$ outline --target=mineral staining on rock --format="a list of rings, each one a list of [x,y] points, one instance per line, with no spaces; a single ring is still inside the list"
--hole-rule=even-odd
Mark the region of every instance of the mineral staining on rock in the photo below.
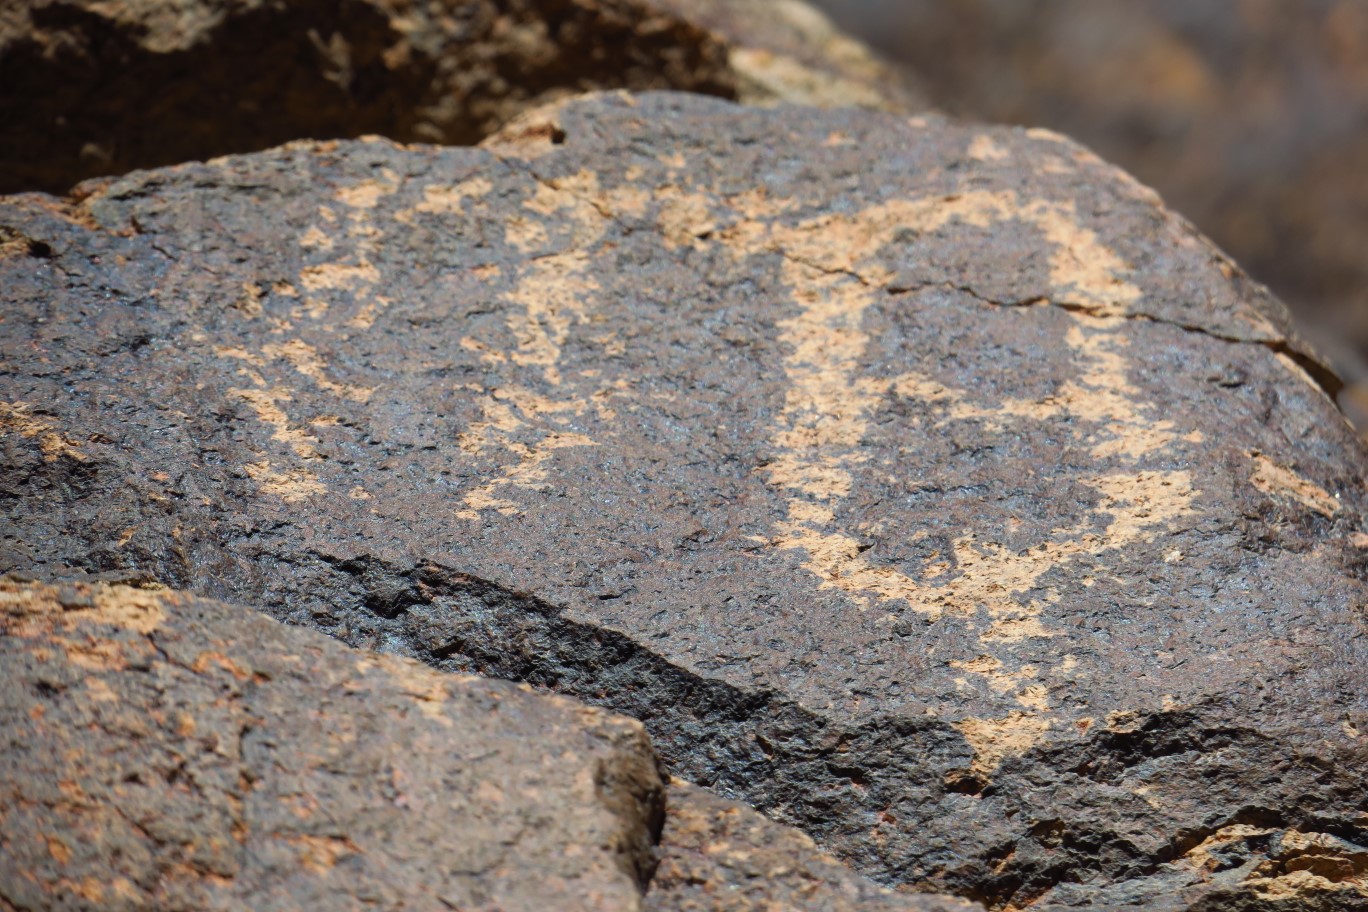
[[[886,884],[947,889],[998,908],[1135,899],[1172,909],[1284,890],[1304,907],[1361,894],[1365,750],[1361,451],[1318,385],[1326,376],[1288,331],[1281,308],[1137,184],[1059,137],[860,112],[754,111],[689,96],[614,96],[575,101],[526,119],[479,151],[398,147],[383,142],[311,144],[129,177],[72,202],[21,196],[0,207],[0,224],[29,241],[0,260],[7,295],[0,399],[34,431],[7,433],[4,555],[11,566],[50,573],[135,569],[201,594],[230,595],[359,644],[558,689],[643,719],[673,772],[756,805]],[[1239,844],[1238,876],[1191,853],[1238,826],[1261,830]],[[1284,847],[1306,843],[1330,858],[1311,879]]]

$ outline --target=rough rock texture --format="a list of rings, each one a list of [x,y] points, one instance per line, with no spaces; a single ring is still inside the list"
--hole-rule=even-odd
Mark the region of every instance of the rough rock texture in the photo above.
[[[721,798],[678,780],[669,789],[667,818],[660,851],[660,861],[644,904],[648,912],[769,912],[773,910],[808,910],[819,912],[982,912],[982,907],[964,900],[918,894],[896,894],[854,874],[816,849],[810,838],[796,830],[771,821],[750,808]]]
[[[257,613],[206,600],[121,586],[70,583],[55,587],[0,583],[0,909],[134,910],[289,909],[631,910],[654,867],[653,841],[661,825],[665,791],[640,723],[504,682],[440,674],[408,660],[353,651],[313,632],[282,626]]]
[[[672,771],[794,824],[875,880],[978,898],[995,908],[1107,907],[1343,909],[1365,901],[1361,845],[1368,844],[1368,723],[1363,452],[1318,383],[1333,383],[1288,333],[1282,307],[1138,184],[1059,136],[854,111],[762,110],[662,93],[577,100],[481,149],[398,148],[386,142],[307,144],[88,185],[71,201],[28,195],[0,203],[0,422],[0,563],[43,572],[134,570],[197,593],[240,599],[354,643],[418,656],[442,668],[530,680],[643,719]]]
[[[911,80],[835,30],[801,0],[478,0],[467,2],[388,0],[191,0],[0,0],[0,193],[39,189],[62,192],[83,178],[257,149],[304,137],[327,138],[380,134],[402,141],[472,144],[529,106],[575,92],[604,88],[673,88],[753,101],[773,99],[905,109],[922,103]]]
[[[824,0],[824,5],[917,71],[935,103],[954,113],[979,119],[1048,126],[1075,137],[1160,190],[1169,204],[1191,218],[1255,276],[1268,284],[1313,328],[1352,382],[1360,426],[1368,428],[1368,205],[1368,7],[1362,0],[1013,0],[899,0]]]
[[[0,577],[0,732],[0,909],[286,909],[635,910],[643,907],[658,912],[744,912],[763,909],[956,912],[980,907],[947,898],[893,895],[820,853],[805,835],[683,782],[670,787],[664,840],[655,848],[667,804],[654,757],[639,723],[501,681],[437,673],[409,660],[356,651],[309,631],[285,627],[246,609],[176,593],[86,581],[49,586]]]

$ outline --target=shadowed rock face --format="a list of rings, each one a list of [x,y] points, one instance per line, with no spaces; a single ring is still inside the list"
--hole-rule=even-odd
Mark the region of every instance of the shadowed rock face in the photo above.
[[[792,822],[878,881],[947,890],[1006,907],[1348,908],[1363,901],[1365,668],[1362,452],[1316,381],[1332,381],[1288,334],[1283,309],[1143,188],[1059,136],[858,112],[754,111],[693,96],[593,97],[524,119],[481,150],[399,148],[385,142],[308,144],[85,186],[76,200],[16,196],[2,204],[4,568],[140,572],[201,594],[231,596],[361,645],[417,656],[441,668],[529,680],[641,718],[673,771]]]
[[[922,104],[909,77],[879,61],[799,0],[480,0],[458,4],[391,0],[291,0],[199,0],[190,4],[155,0],[41,0],[4,5],[0,20],[0,193],[37,189],[62,192],[83,178],[263,148],[303,137],[326,138],[381,134],[405,142],[475,143],[525,108],[573,93],[604,88],[679,89],[751,101],[786,100],[906,109]]]

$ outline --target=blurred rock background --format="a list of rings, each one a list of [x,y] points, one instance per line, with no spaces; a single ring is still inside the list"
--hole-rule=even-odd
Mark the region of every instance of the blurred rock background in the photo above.
[[[1069,134],[1149,183],[1292,307],[1307,335],[1337,367],[1347,384],[1340,403],[1360,428],[1368,428],[1368,0],[817,0],[835,21],[917,72],[932,103],[951,115],[1047,127]]]

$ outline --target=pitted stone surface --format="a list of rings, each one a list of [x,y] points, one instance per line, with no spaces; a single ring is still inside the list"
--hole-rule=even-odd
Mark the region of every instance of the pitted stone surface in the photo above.
[[[506,682],[440,674],[407,659],[360,653],[312,632],[285,627],[247,609],[173,593],[88,583],[36,586],[0,579],[0,732],[0,908],[121,910],[298,909],[633,910],[652,871],[665,794],[642,726],[563,698],[536,694]]]
[[[383,142],[308,144],[86,186],[79,201],[17,196],[3,204],[5,540],[9,564],[48,571],[136,569],[191,591],[245,600],[353,642],[556,688],[643,719],[674,772],[756,805],[885,883],[947,889],[1000,908],[1085,902],[1104,888],[1155,908],[1197,908],[1212,895],[1292,895],[1301,908],[1364,894],[1356,862],[1330,863],[1314,876],[1274,869],[1279,846],[1304,839],[1345,860],[1366,837],[1363,453],[1320,387],[1335,382],[1289,333],[1283,309],[1140,185],[1058,136],[861,112],[757,111],[684,95],[618,95],[572,102],[527,119],[480,150],[401,148]],[[1231,838],[1250,863],[1226,869],[1202,848],[1243,826],[1268,836]]]
[[[660,861],[644,903],[648,912],[769,912],[773,910],[808,910],[818,912],[982,912],[983,906],[965,900],[924,894],[895,893],[858,876],[821,851],[801,832],[774,822],[745,806],[722,798],[678,780],[669,788],[668,814],[660,848]]]

